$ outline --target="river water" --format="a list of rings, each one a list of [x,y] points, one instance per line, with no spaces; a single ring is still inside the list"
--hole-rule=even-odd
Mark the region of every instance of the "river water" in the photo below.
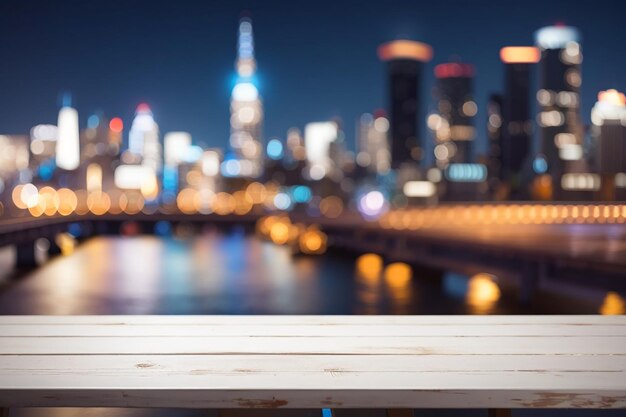
[[[515,293],[503,287],[497,278],[482,273],[472,277],[428,271],[402,264],[384,265],[374,254],[362,259],[347,253],[329,252],[321,256],[293,255],[288,247],[276,245],[240,231],[214,232],[186,238],[146,236],[122,237],[95,237],[81,244],[68,256],[57,256],[35,270],[8,274],[14,276],[0,288],[0,314],[515,314],[538,313],[595,313],[601,309],[602,299],[595,299],[588,302],[565,300],[542,296],[531,306],[519,306]]]

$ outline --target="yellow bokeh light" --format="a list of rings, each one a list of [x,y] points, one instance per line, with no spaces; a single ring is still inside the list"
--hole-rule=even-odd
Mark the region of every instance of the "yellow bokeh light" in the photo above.
[[[494,280],[494,277],[488,274],[480,273],[471,277],[468,283],[468,288],[466,296],[466,303],[472,314],[489,314],[494,308],[501,296],[500,288]]]
[[[253,182],[246,187],[246,192],[253,204],[262,204],[266,197],[266,190],[264,185],[258,182]]]
[[[251,196],[245,191],[237,191],[233,194],[233,198],[235,203],[234,210],[235,214],[240,215],[244,215],[250,212],[253,206],[253,200]]]
[[[276,222],[278,218],[275,216],[265,216],[267,217],[263,217],[257,221],[256,228],[257,233],[258,233],[262,236],[269,236],[270,231],[272,224]]]
[[[143,210],[145,203],[145,201],[141,193],[136,191],[129,191],[120,196],[120,206],[125,214],[132,215],[137,214]]]
[[[197,191],[191,188],[185,188],[178,193],[176,201],[178,209],[185,214],[194,214],[197,212],[196,199],[197,195]]]
[[[235,209],[236,203],[235,198],[230,194],[225,192],[221,192],[216,194],[213,202],[213,210],[216,214],[221,215],[227,215],[232,213]]]
[[[83,215],[87,214],[90,210],[88,204],[88,194],[86,190],[80,189],[75,192],[75,195],[77,200],[77,204],[75,210],[76,214]]]
[[[20,184],[15,187],[14,188],[12,192],[12,200],[15,206],[20,209],[27,209],[26,205],[22,202],[21,197],[21,192],[24,185]]]
[[[151,175],[142,182],[140,190],[143,197],[147,200],[153,200],[157,198],[159,193],[159,190],[157,178],[155,175]]]
[[[60,249],[62,255],[66,256],[71,255],[74,251],[76,244],[76,240],[71,234],[67,233],[59,233],[55,238],[55,242]]]
[[[36,203],[34,206],[28,207],[29,213],[35,217],[39,217],[43,215],[45,213],[46,209],[46,200],[42,198],[38,198]]]
[[[411,267],[407,264],[402,262],[396,262],[390,264],[385,268],[384,273],[385,282],[392,288],[398,288],[405,287],[410,281],[412,277],[412,271]]]
[[[57,191],[53,188],[49,186],[44,186],[39,192],[39,199],[44,201],[45,205],[44,214],[49,216],[53,216],[57,211],[59,207],[60,203],[59,197]]]
[[[599,310],[599,313],[603,315],[622,315],[626,314],[626,300],[616,292],[611,291],[607,293]]]
[[[327,238],[326,234],[321,231],[315,226],[310,226],[305,232],[300,235],[299,240],[299,246],[301,251],[306,254],[322,254],[326,251],[327,243]]]
[[[105,192],[93,192],[88,195],[87,200],[87,207],[93,214],[98,215],[102,215],[108,212],[111,205],[111,201],[109,195]]]
[[[286,244],[290,238],[290,224],[288,220],[282,219],[281,220],[274,222],[270,227],[269,237],[275,244],[282,245]]]
[[[379,279],[383,266],[383,262],[382,257],[376,254],[369,253],[359,256],[361,257],[357,258],[356,265],[357,273],[361,276],[368,281],[375,281]]]
[[[67,216],[71,214],[76,210],[78,202],[76,194],[71,190],[67,188],[62,188],[57,191],[57,195],[59,203],[57,210],[59,214],[63,216]]]

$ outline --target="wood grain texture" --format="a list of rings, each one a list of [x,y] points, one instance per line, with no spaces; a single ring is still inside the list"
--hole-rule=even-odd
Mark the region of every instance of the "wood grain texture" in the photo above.
[[[626,317],[576,316],[161,316],[5,316],[0,317],[0,406],[151,407],[280,409],[315,408],[385,408],[399,410],[413,408],[626,408]]]

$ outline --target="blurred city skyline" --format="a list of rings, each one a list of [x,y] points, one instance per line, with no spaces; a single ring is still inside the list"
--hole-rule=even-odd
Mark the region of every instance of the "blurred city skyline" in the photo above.
[[[291,126],[302,128],[308,122],[340,117],[350,148],[354,148],[356,121],[361,114],[387,107],[385,66],[376,56],[376,48],[383,42],[404,37],[427,42],[434,48],[434,60],[426,66],[423,79],[424,112],[433,109],[434,65],[456,57],[476,67],[474,94],[478,107],[476,152],[484,152],[487,144],[485,124],[488,94],[503,91],[502,65],[498,52],[503,45],[533,45],[533,32],[542,26],[561,21],[578,28],[582,34],[583,57],[582,114],[584,123],[589,125],[589,115],[598,91],[613,88],[626,91],[626,56],[619,53],[626,31],[619,14],[626,6],[614,0],[582,5],[565,2],[469,2],[453,1],[440,4],[343,2],[339,4],[320,2],[304,5],[285,2],[232,2],[228,4],[196,4],[192,2],[136,1],[131,4],[117,2],[95,5],[69,1],[58,4],[5,2],[0,7],[0,60],[0,90],[4,92],[0,110],[0,125],[6,133],[27,133],[35,123],[54,123],[60,104],[60,92],[71,91],[83,128],[89,115],[99,110],[109,117],[120,116],[129,124],[140,101],[149,103],[163,132],[178,130],[190,131],[195,143],[227,148],[229,133],[229,97],[233,86],[237,21],[245,10],[254,20],[259,87],[265,110],[263,137],[284,137]]]

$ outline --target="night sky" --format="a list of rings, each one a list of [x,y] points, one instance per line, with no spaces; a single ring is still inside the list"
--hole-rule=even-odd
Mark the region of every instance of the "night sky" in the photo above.
[[[289,127],[340,116],[349,142],[354,143],[354,123],[360,114],[386,106],[384,65],[377,60],[376,47],[384,41],[406,37],[432,44],[436,58],[426,68],[424,80],[424,106],[432,108],[433,66],[456,56],[476,66],[475,95],[478,106],[479,150],[485,147],[484,108],[489,93],[502,90],[502,69],[498,53],[502,45],[531,45],[536,28],[561,21],[579,28],[583,35],[583,117],[586,124],[598,90],[612,88],[626,91],[626,30],[624,1],[395,1],[377,2],[355,1],[297,1],[219,2],[142,0],[110,1],[48,1],[0,0],[0,133],[26,133],[37,123],[56,123],[60,91],[71,90],[84,127],[89,114],[99,109],[109,116],[122,116],[128,128],[137,104],[144,101],[151,105],[162,133],[174,130],[190,131],[196,144],[226,147],[229,129],[229,97],[233,82],[237,24],[242,12],[248,10],[253,20],[260,86],[265,108],[264,137],[283,136]]]

